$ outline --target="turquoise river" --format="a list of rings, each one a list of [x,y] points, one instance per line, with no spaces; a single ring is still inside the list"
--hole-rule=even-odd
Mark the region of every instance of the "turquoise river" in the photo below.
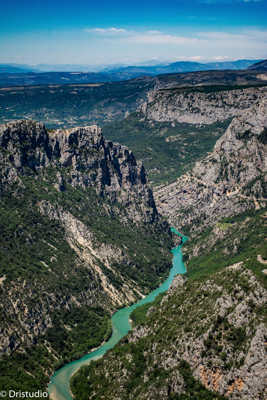
[[[132,311],[140,306],[154,301],[157,295],[166,291],[170,286],[176,274],[182,274],[186,273],[186,269],[182,259],[182,253],[181,249],[187,238],[183,236],[182,239],[182,244],[172,249],[173,256],[172,265],[168,278],[156,289],[144,298],[132,305],[119,310],[112,316],[112,335],[109,340],[96,350],[92,351],[81,358],[80,359],[67,364],[54,373],[49,384],[48,389],[51,400],[72,400],[69,386],[70,378],[80,367],[90,363],[91,360],[95,360],[103,356],[108,350],[113,348],[131,329],[131,326],[129,318]],[[172,232],[180,236],[182,236],[175,228],[171,228]]]

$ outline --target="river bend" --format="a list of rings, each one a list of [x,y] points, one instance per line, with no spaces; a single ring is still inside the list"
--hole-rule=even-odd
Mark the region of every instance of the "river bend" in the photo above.
[[[48,386],[48,390],[51,400],[72,400],[69,385],[71,376],[82,366],[89,364],[91,360],[95,360],[103,356],[106,352],[114,347],[131,329],[131,324],[129,319],[131,312],[140,306],[154,301],[159,294],[165,292],[170,286],[174,278],[178,274],[182,274],[186,273],[186,269],[182,259],[182,253],[181,249],[187,238],[187,237],[181,235],[175,228],[171,228],[171,231],[179,236],[182,236],[182,244],[176,247],[171,250],[173,254],[172,267],[168,277],[160,286],[138,302],[128,307],[123,308],[114,313],[111,319],[112,323],[112,335],[109,340],[96,350],[89,353],[77,360],[67,364],[54,373]]]

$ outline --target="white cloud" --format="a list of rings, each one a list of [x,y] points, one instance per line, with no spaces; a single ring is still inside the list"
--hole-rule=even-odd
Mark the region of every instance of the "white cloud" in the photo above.
[[[90,34],[90,42],[85,38],[89,46],[95,46],[95,53],[105,58],[109,54],[108,62],[115,63],[123,61],[127,58],[127,63],[133,63],[142,60],[150,60],[156,57],[162,60],[170,59],[198,61],[205,61],[209,60],[220,61],[230,59],[253,58],[265,58],[267,46],[267,31],[263,30],[247,28],[235,32],[227,31],[201,32],[201,31],[188,34],[182,34],[157,30],[133,30],[116,27],[108,28],[97,27],[85,30]]]
[[[125,33],[128,31],[124,30],[126,29],[113,27],[107,28],[101,28],[95,27],[97,28],[87,29],[89,28],[84,29],[84,31],[90,33],[107,34],[118,34]]]
[[[215,61],[225,61],[229,60],[229,57],[227,56],[214,56],[212,59]]]
[[[198,38],[212,41],[220,43],[220,42],[231,43],[231,42],[236,43],[240,42],[240,44],[243,43],[247,42],[248,43],[253,41],[257,42],[266,42],[267,40],[267,31],[259,30],[245,30],[239,33],[221,32],[200,32],[197,34]]]
[[[182,36],[168,34],[162,32],[158,30],[149,30],[141,32],[119,28],[111,27],[113,28],[101,28],[95,27],[97,28],[84,29],[85,32],[97,34],[104,36],[112,37],[116,34],[116,40],[120,40],[143,44],[177,44],[175,45],[190,43],[194,43],[199,39]],[[122,35],[117,35],[118,34],[124,34]]]
[[[148,30],[140,31],[128,30],[121,28],[112,27],[108,28],[103,28],[95,27],[97,28],[85,29],[83,31],[93,34],[108,38],[110,41],[125,42],[148,45],[152,44],[159,45],[186,45],[190,46],[211,44],[212,43],[220,45],[224,44],[238,46],[238,44],[252,43],[257,41],[262,43],[267,41],[267,31],[259,30],[244,30],[238,33],[214,31],[212,32],[198,32],[193,35],[195,36],[186,36],[171,34],[157,30]]]
[[[199,40],[195,38],[194,38],[172,35],[159,32],[152,31],[146,31],[148,32],[134,34],[127,39],[128,40],[132,42],[146,44],[165,44],[178,45],[191,44],[195,43]]]

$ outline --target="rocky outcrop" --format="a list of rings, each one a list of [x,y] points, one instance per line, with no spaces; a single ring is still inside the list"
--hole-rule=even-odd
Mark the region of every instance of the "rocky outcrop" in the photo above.
[[[165,122],[171,122],[187,123],[201,125],[210,124],[232,118],[245,113],[252,105],[257,103],[266,96],[266,87],[258,88],[226,89],[222,88],[216,91],[216,86],[209,87],[201,86],[197,86],[189,88],[176,88],[155,90],[149,92],[147,101],[142,104],[140,110],[143,114],[145,119],[152,121]]]
[[[186,228],[196,232],[214,223],[222,217],[238,214],[250,208],[258,209],[266,205],[266,162],[267,102],[265,98],[240,115],[234,118],[225,133],[217,142],[212,152],[202,160],[196,163],[192,171],[184,175],[171,185],[159,188],[155,194],[156,201],[159,211],[168,218],[169,222],[180,229]]]
[[[92,126],[67,130],[58,130],[48,133],[43,124],[27,121],[21,121],[13,123],[9,123],[0,127],[0,145],[3,150],[0,161],[2,166],[0,187],[20,180],[19,174],[27,174],[27,170],[37,173],[48,167],[54,167],[58,169],[54,185],[63,192],[66,184],[84,189],[93,187],[99,196],[106,196],[113,204],[117,203],[128,207],[124,208],[133,221],[143,221],[152,224],[157,218],[157,214],[152,193],[147,184],[146,174],[142,164],[136,160],[132,152],[124,146],[107,141],[103,137],[100,129],[96,125]],[[68,178],[63,176],[68,170]]]
[[[146,173],[142,164],[136,160],[132,152],[124,146],[105,140],[97,125],[67,130],[48,131],[43,124],[31,121],[16,121],[0,127],[0,176],[1,210],[6,217],[1,222],[2,242],[0,281],[1,332],[0,353],[10,354],[18,349],[35,344],[39,337],[52,327],[54,313],[84,306],[101,307],[110,312],[125,304],[130,304],[150,290],[150,281],[157,285],[170,266],[168,251],[171,241],[168,224],[162,220],[156,209],[152,192],[147,184]],[[155,260],[160,248],[162,258],[159,263]],[[146,248],[143,254],[137,250],[143,243]]]

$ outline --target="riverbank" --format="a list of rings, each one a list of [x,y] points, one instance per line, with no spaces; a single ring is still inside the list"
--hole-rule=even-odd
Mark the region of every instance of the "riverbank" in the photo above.
[[[106,352],[114,347],[131,329],[131,325],[129,318],[133,310],[142,305],[153,302],[158,295],[167,291],[176,275],[186,273],[186,269],[183,263],[181,249],[187,238],[181,235],[175,228],[171,228],[172,232],[181,237],[182,237],[182,244],[172,249],[171,251],[173,255],[172,266],[168,278],[156,289],[144,298],[129,307],[126,307],[119,310],[111,317],[112,327],[112,334],[109,340],[106,342],[96,350],[91,352],[80,359],[72,362],[66,365],[56,372],[52,377],[48,389],[49,394],[52,400],[72,400],[69,384],[71,378],[82,366],[87,365],[93,360],[95,360],[103,356]]]

